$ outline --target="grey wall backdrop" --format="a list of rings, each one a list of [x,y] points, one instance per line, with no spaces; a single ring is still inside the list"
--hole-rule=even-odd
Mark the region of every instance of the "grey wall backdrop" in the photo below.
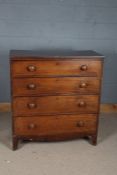
[[[102,95],[102,102],[107,103],[117,103],[117,92],[116,94],[117,86],[117,0],[0,0],[0,102],[6,102],[10,101],[10,91],[9,64],[9,49],[52,49],[56,48],[75,49],[93,49],[105,55],[106,57],[104,68],[104,77]]]

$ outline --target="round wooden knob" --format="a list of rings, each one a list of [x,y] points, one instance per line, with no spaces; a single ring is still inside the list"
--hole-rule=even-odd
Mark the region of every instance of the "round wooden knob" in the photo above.
[[[87,87],[87,83],[83,82],[80,84],[80,88],[86,88]]]
[[[32,123],[28,125],[28,128],[31,129],[35,129],[36,128],[36,124]]]
[[[33,72],[36,71],[36,66],[32,65],[29,65],[27,68],[27,69],[29,72]]]
[[[38,106],[34,103],[29,103],[28,106],[29,109],[32,109],[37,107]]]
[[[36,85],[34,84],[31,84],[27,85],[27,88],[31,90],[35,89],[36,87]]]
[[[80,122],[77,122],[76,126],[79,127],[84,127],[84,122],[82,121],[78,121]]]
[[[81,65],[80,69],[83,71],[86,71],[88,69],[87,65]]]
[[[81,103],[80,101],[78,105],[81,107],[85,107],[86,105],[87,104],[83,101],[81,101]]]

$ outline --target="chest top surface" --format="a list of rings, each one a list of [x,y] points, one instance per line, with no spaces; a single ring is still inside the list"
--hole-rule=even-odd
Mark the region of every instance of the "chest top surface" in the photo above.
[[[104,56],[92,50],[79,50],[81,51],[73,50],[11,50],[10,52],[10,56],[11,60],[17,60],[26,59],[24,60],[37,59],[35,60],[40,59],[56,59],[54,60],[59,59],[103,59],[104,57]]]

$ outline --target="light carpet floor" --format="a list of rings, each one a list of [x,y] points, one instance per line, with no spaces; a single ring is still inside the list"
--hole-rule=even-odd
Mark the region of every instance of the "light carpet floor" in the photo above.
[[[99,128],[98,141],[98,146],[93,146],[87,141],[83,139],[73,140],[74,141],[56,142],[47,143],[39,142],[32,142],[24,143],[20,144],[18,150],[14,151],[11,150],[11,144],[12,146],[11,137],[11,120],[10,113],[0,113],[0,175],[117,175],[117,114],[102,114],[100,118]]]

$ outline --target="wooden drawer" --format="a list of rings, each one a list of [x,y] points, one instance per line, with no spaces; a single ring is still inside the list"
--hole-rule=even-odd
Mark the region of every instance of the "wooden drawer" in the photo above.
[[[14,128],[15,134],[20,135],[34,135],[38,136],[45,135],[49,135],[69,133],[83,133],[81,132],[91,133],[96,131],[96,124],[97,120],[96,115],[90,114],[86,114],[88,115],[68,115],[56,116],[52,116],[32,117],[19,117],[15,118],[15,123]]]
[[[75,77],[71,78],[65,77],[63,78],[14,78],[13,81],[13,96],[28,96],[33,95],[35,96],[43,94],[71,94],[75,93],[82,94],[98,94],[99,92],[100,80],[96,78],[94,78],[88,77],[90,78],[83,77],[85,78],[79,77]]]
[[[52,61],[42,60],[44,61],[37,60],[39,61],[13,61],[12,64],[12,71],[13,77],[23,77],[27,76],[31,77],[42,76],[100,76],[101,74],[101,61],[96,61],[88,59],[85,59],[81,60],[68,60]]]
[[[53,114],[59,114],[78,113],[97,113],[98,111],[98,103],[99,97],[95,95],[84,95],[86,96],[80,95],[76,95],[78,96],[51,96],[33,97],[15,97],[13,101],[13,104],[14,116],[29,116],[33,115],[33,116],[41,114],[48,114],[46,115]]]

